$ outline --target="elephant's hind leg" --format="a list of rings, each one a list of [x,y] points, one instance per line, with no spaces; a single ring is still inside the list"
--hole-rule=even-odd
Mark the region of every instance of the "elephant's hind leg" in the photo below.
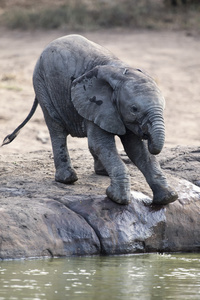
[[[56,181],[67,184],[73,183],[78,180],[77,174],[72,166],[70,157],[68,152],[67,145],[67,133],[64,127],[55,121],[49,116],[48,112],[44,109],[43,110],[45,120],[49,130],[53,150],[55,169],[56,169],[55,178]]]
[[[62,183],[68,184],[73,183],[78,180],[77,174],[72,166],[66,143],[66,135],[63,134],[63,136],[55,137],[57,138],[51,136],[52,145],[53,149],[54,156],[54,160],[56,171],[55,176],[55,180]]]

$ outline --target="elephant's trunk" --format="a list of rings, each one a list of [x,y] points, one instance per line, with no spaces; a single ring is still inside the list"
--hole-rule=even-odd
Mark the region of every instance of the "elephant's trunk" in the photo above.
[[[156,112],[154,111],[153,115],[149,116],[148,129],[148,148],[150,153],[154,155],[159,154],[161,151],[164,145],[165,139],[165,128],[162,109]]]

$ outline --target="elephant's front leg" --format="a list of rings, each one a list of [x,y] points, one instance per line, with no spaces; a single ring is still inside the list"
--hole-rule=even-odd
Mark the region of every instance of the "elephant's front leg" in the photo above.
[[[125,150],[127,154],[131,160],[139,169],[143,173],[149,185],[153,192],[153,204],[164,205],[170,203],[176,200],[178,197],[177,193],[168,185],[166,178],[162,171],[158,162],[155,156],[149,153],[146,143],[140,139],[133,133],[130,132],[125,135],[120,137],[123,144]]]
[[[89,148],[93,156],[100,161],[104,168],[108,174],[111,180],[111,184],[106,191],[107,196],[115,202],[122,204],[128,204],[130,200],[130,179],[127,168],[121,159],[117,151],[115,143],[114,135],[103,130],[93,123],[88,121],[88,142]]]

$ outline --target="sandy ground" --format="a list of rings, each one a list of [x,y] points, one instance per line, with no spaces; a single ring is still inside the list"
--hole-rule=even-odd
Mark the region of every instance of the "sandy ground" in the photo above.
[[[199,100],[200,90],[199,78],[200,70],[200,61],[199,57],[200,45],[200,35],[187,35],[183,32],[126,31],[99,31],[101,32],[83,33],[86,37],[110,49],[113,53],[133,67],[144,69],[155,78],[166,99],[165,119],[166,125],[166,140],[165,147],[188,146],[200,147],[200,104]],[[34,93],[32,86],[32,75],[35,63],[45,45],[54,39],[71,32],[56,31],[38,32],[4,31],[0,29],[0,137],[1,141],[21,123],[27,115],[33,103]],[[33,171],[42,169],[41,178],[53,178],[53,165],[51,153],[51,146],[46,126],[44,122],[42,113],[39,107],[32,119],[20,133],[13,143],[0,149],[1,166],[0,171],[2,185],[8,185],[9,180],[5,175],[5,171],[12,176],[21,176],[20,172],[25,169],[33,175],[39,181],[39,172],[34,173]],[[87,139],[69,138],[69,147],[75,166],[78,170],[79,175],[92,171],[92,162],[89,162],[87,153],[84,167],[81,171],[79,167],[83,157],[79,149],[87,149]],[[52,160],[42,164],[39,158]],[[26,179],[18,181],[18,185],[26,183]],[[42,155],[34,151],[44,151]],[[117,140],[119,151],[121,146]],[[43,169],[49,165],[45,173]],[[10,186],[15,184],[10,180]],[[96,190],[92,193],[102,193]],[[94,185],[89,188],[94,190]],[[102,182],[98,180],[98,186]],[[97,178],[93,177],[95,183]],[[58,188],[62,185],[57,184]]]

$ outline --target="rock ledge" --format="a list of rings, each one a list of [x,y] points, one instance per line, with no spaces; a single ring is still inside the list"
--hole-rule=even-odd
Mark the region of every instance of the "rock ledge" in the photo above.
[[[5,165],[1,168],[0,205],[0,214],[1,218],[0,229],[0,259],[52,256],[90,255],[107,254],[105,255],[156,252],[171,252],[186,251],[200,252],[200,187],[185,179],[172,177],[169,173],[170,165],[172,161],[169,155],[161,159],[161,163],[166,170],[168,164],[168,173],[169,179],[179,195],[179,199],[175,202],[166,206],[156,206],[151,204],[151,198],[140,191],[132,193],[132,200],[129,205],[123,206],[116,204],[102,194],[91,195],[91,190],[84,194],[75,195],[75,191],[81,187],[77,185],[67,187],[54,182],[49,176],[49,164],[52,164],[52,158],[45,162],[44,157],[39,158],[38,153],[32,153],[32,159],[36,167],[31,173],[29,168],[25,168],[28,156],[15,158],[15,165],[14,169],[9,157],[9,163],[4,160]],[[87,180],[93,178],[103,189],[108,182],[108,177],[98,177],[89,173]],[[46,168],[37,167],[43,163],[47,164]],[[42,172],[43,180],[36,176]],[[20,173],[16,176],[17,168]],[[9,168],[14,171],[9,173]],[[24,165],[19,164],[23,161]]]

